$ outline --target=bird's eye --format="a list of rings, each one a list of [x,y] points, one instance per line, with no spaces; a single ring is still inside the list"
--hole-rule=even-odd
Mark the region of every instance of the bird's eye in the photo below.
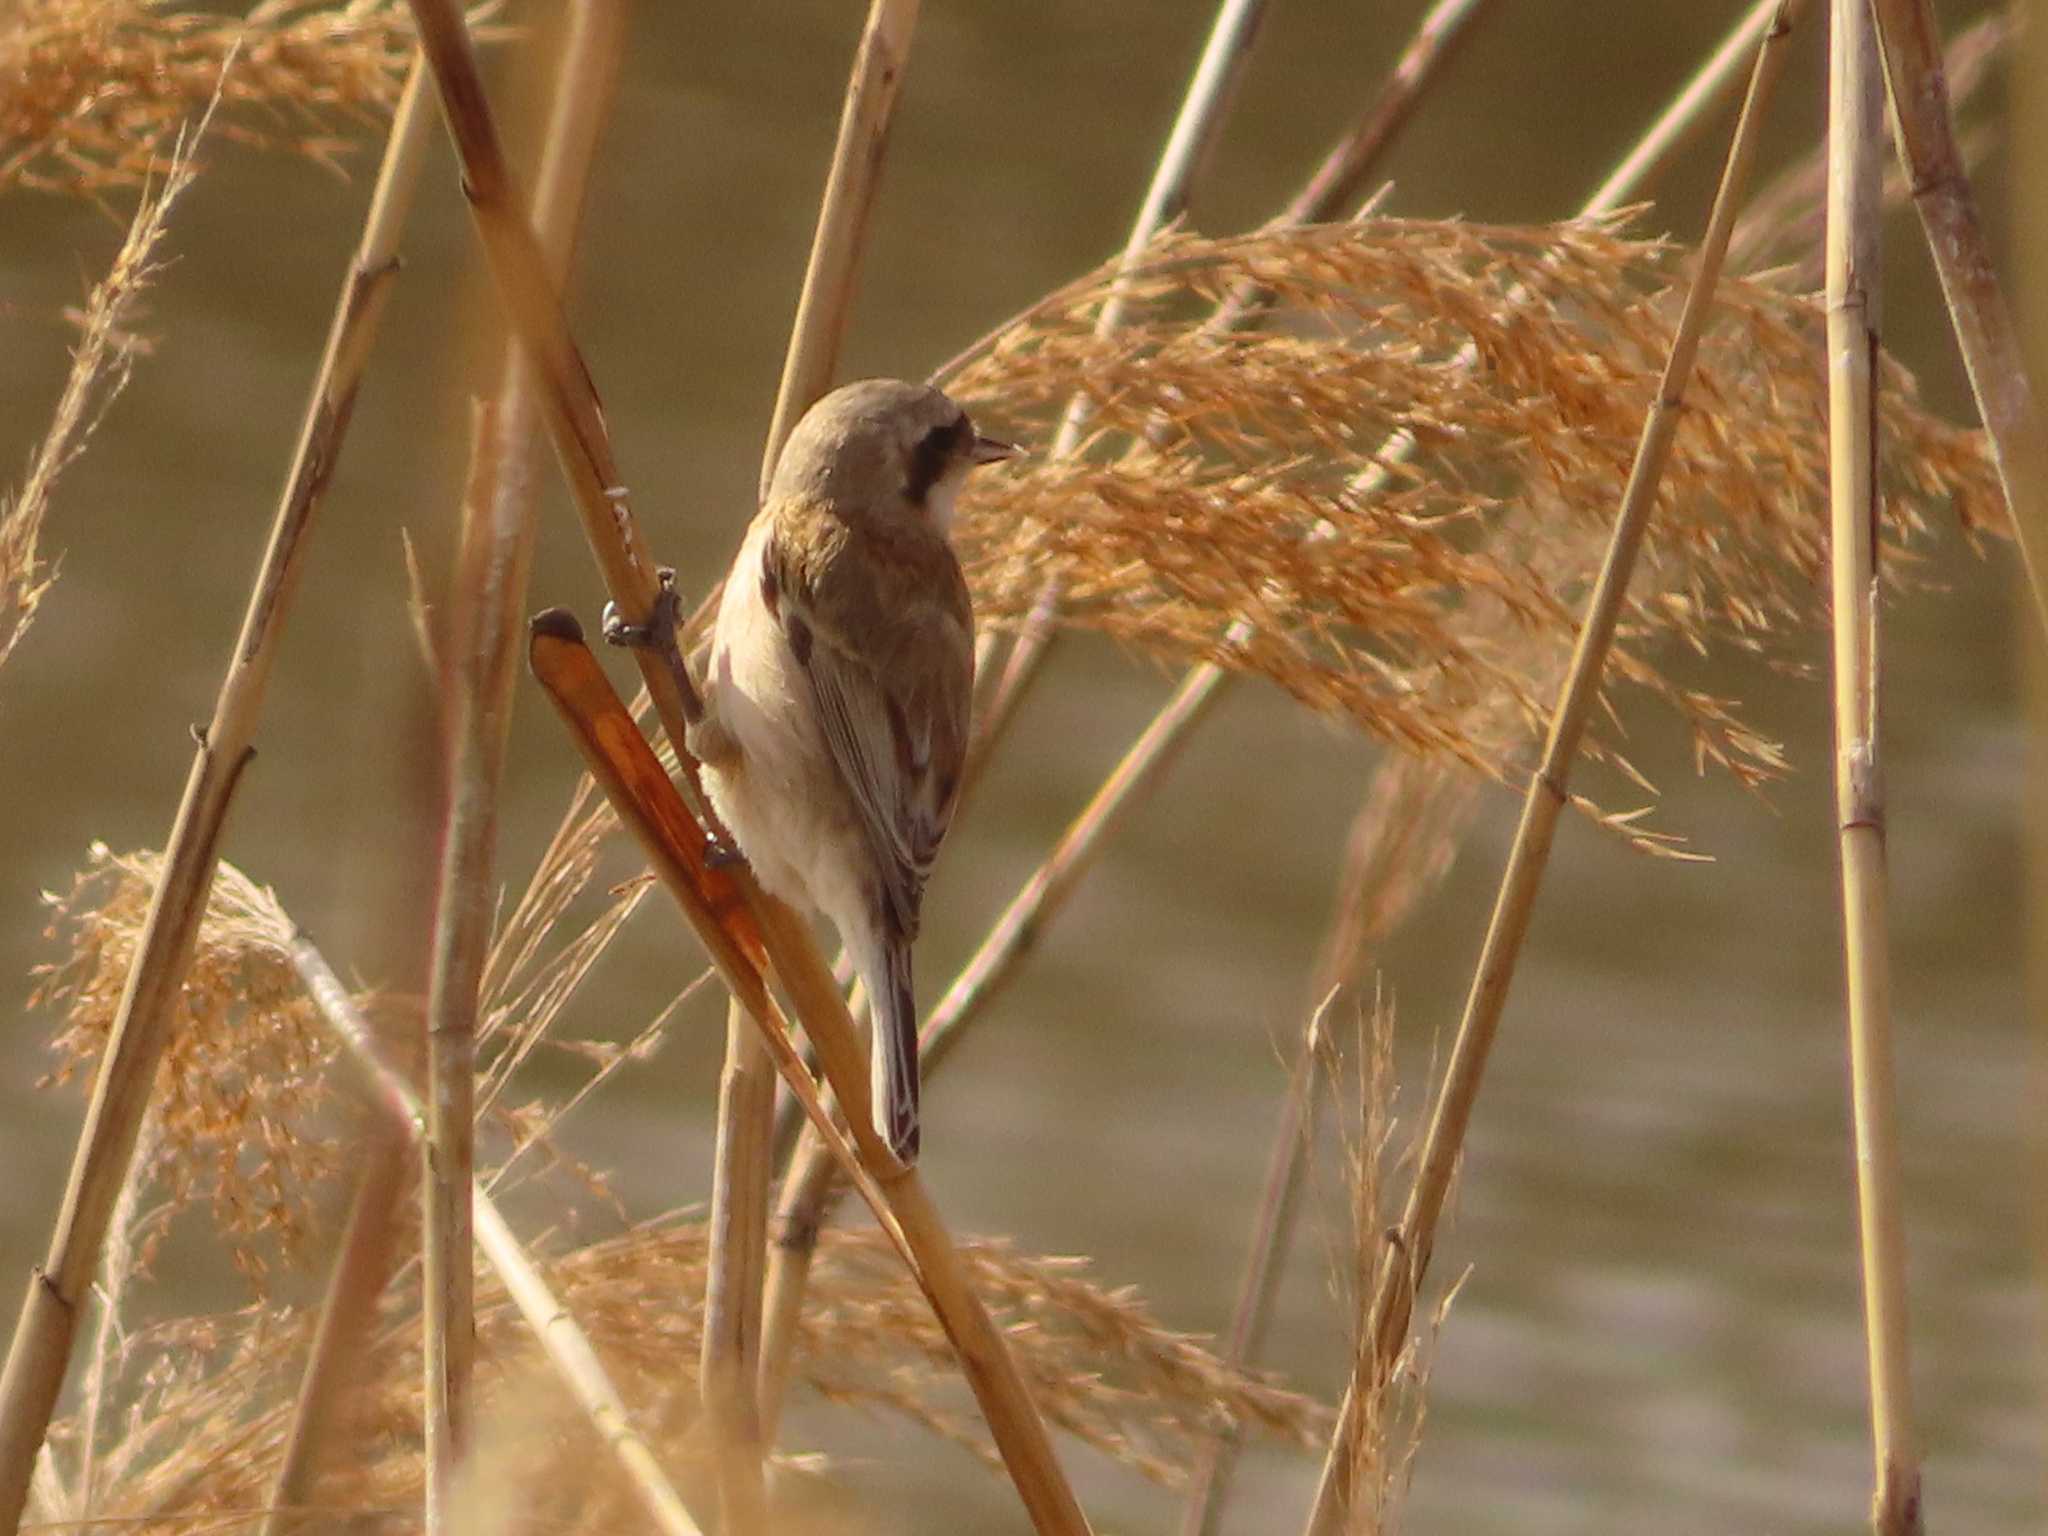
[[[919,442],[911,454],[906,491],[910,501],[921,502],[946,471],[958,452],[963,437],[972,433],[964,414],[952,422],[931,428]]]

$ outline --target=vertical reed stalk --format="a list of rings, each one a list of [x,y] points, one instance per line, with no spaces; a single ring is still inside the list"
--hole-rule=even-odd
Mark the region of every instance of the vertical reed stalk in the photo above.
[[[728,1008],[726,1062],[721,1083],[700,1378],[706,1414],[713,1436],[725,1531],[749,1536],[766,1528],[762,1459],[770,1441],[757,1397],[777,1076],[759,1034],[736,999]],[[894,108],[919,10],[917,0],[874,0],[853,65],[835,149],[759,475],[764,501],[783,445],[801,414],[831,387],[848,321]]]
[[[537,531],[534,451],[538,409],[531,371],[517,346],[507,345],[495,405],[480,412],[463,512],[448,636],[443,650],[445,813],[427,1004],[429,1083],[428,1153],[422,1187],[428,1526],[431,1533],[448,1529],[455,1472],[468,1450],[474,1338],[474,1272],[472,1223],[475,1033],[480,981],[490,942],[498,800],[521,644],[521,623]],[[559,285],[566,276],[591,168],[608,110],[623,34],[623,9],[615,3],[576,6],[560,58],[534,197],[535,230],[550,277]]]
[[[713,1442],[723,1530],[729,1536],[760,1536],[767,1528],[762,1462],[768,1442],[758,1404],[757,1389],[770,1175],[770,1142],[777,1080],[769,1056],[743,1006],[735,999],[728,1005],[726,1062],[721,1077],[700,1361],[700,1388]]]
[[[759,497],[765,500],[783,442],[805,410],[831,388],[848,320],[893,113],[919,11],[919,0],[873,0],[858,48],[841,117],[836,148],[821,207],[760,472]]]
[[[1185,210],[1191,189],[1219,135],[1264,16],[1266,0],[1221,0],[1209,37],[1129,235],[1122,258],[1126,266],[1137,261],[1154,237]],[[1047,583],[1018,635],[992,695],[987,695],[976,736],[991,742],[1016,706],[1056,634],[1057,584]],[[1085,424],[1085,411],[1078,395],[1065,414],[1049,452],[1054,459],[1073,453]],[[994,635],[986,632],[976,640],[976,694],[984,694],[994,655]],[[1097,335],[1111,334],[1121,324],[1123,303],[1114,291],[1097,319]],[[969,751],[973,761],[986,755],[983,748]]]
[[[375,1323],[378,1301],[393,1269],[396,1207],[404,1192],[412,1141],[410,1120],[393,1123],[382,1111],[371,1114],[365,1137],[366,1159],[311,1345],[283,1455],[275,1477],[259,1536],[286,1536],[309,1527],[312,1519],[301,1512],[311,1503],[323,1455],[329,1455],[338,1413],[351,1384],[349,1374]]]
[[[2013,320],[2002,290],[1955,134],[1938,31],[1929,0],[1872,0],[1897,127],[1898,145],[1979,412],[1992,447],[2037,618],[2048,633],[2048,445]]]
[[[662,1536],[700,1536],[700,1527],[668,1480],[574,1316],[551,1292],[538,1266],[523,1249],[486,1190],[479,1184],[471,1189],[477,1246],[599,1435],[610,1448]],[[324,957],[303,933],[295,933],[290,945],[291,963],[332,1033],[359,1068],[379,1111],[395,1126],[406,1126],[415,1139],[424,1134],[426,1111],[418,1093],[385,1054],[375,1034]]]
[[[1352,1468],[1347,1452],[1405,1347],[1414,1298],[1428,1265],[1434,1238],[1533,910],[1559,815],[1567,802],[1569,771],[1598,695],[1599,683],[1668,453],[1681,418],[1684,396],[1759,136],[1765,105],[1782,70],[1792,5],[1784,0],[1759,46],[1750,84],[1658,393],[1647,417],[1614,528],[1523,811],[1396,1240],[1381,1267],[1370,1316],[1355,1347],[1355,1366],[1306,1528],[1311,1536],[1333,1536],[1350,1505]]]
[[[1891,1049],[1884,794],[1879,735],[1877,407],[1884,107],[1877,44],[1868,0],[1833,0],[1831,8],[1826,264],[1836,794],[1841,862],[1852,1096],[1876,1486],[1872,1522],[1878,1536],[1916,1536],[1921,1529],[1920,1472],[1910,1381],[1901,1188]]]
[[[357,251],[346,274],[293,459],[242,624],[210,720],[202,729],[181,802],[165,845],[163,870],[127,979],[47,1256],[31,1276],[0,1386],[0,1532],[19,1523],[36,1457],[64,1378],[78,1319],[134,1148],[215,870],[219,836],[252,743],[272,661],[305,555],[309,533],[336,463],[396,264],[396,248],[409,211],[427,138],[417,63],[399,102]]]
[[[1744,79],[1743,64],[1752,58],[1763,36],[1776,22],[1779,0],[1757,0],[1654,123],[1588,200],[1587,209],[1601,213],[1619,208],[1641,193],[1699,129],[1721,102],[1731,96]],[[1793,21],[1804,2],[1797,0],[1790,8]]]

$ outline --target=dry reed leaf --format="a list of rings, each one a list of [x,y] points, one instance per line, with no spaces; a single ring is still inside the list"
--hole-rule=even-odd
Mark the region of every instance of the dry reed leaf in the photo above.
[[[401,0],[263,0],[240,16],[146,0],[19,0],[0,23],[0,191],[16,186],[93,196],[158,174],[181,122],[202,110],[218,90],[225,107],[221,134],[249,145],[289,149],[329,165],[349,146],[337,130],[370,121],[396,100],[412,45],[411,22]]]
[[[1119,281],[1110,267],[1052,295],[976,347],[945,381],[992,428],[1042,443],[1077,389],[1088,407],[1086,443],[1071,460],[1022,459],[979,478],[963,500],[958,535],[983,623],[1018,624],[1050,580],[1062,588],[1064,622],[1098,630],[1178,666],[1205,660],[1266,678],[1318,713],[1348,719],[1404,748],[1450,756],[1504,779],[1546,714],[1670,344],[1686,276],[1684,249],[1626,235],[1615,221],[1527,227],[1381,219],[1218,239],[1169,234],[1125,283],[1125,320],[1110,338],[1095,335],[1096,317]],[[1825,399],[1818,306],[1761,283],[1724,280],[1621,635],[1615,675],[1663,694],[1691,726],[1700,757],[1756,781],[1782,766],[1774,745],[1743,727],[1727,702],[1665,684],[1642,656],[1654,640],[1761,647],[1776,631],[1813,624],[1825,600]],[[1905,371],[1887,370],[1884,478],[1895,545],[1920,530],[1922,507],[1945,502],[1965,529],[2001,525],[1998,486],[1981,439],[1919,411]],[[1218,332],[1201,319],[1245,281],[1274,295],[1266,330]]]
[[[192,963],[178,999],[157,1081],[154,1112],[159,1127],[146,1172],[162,1193],[140,1245],[143,1264],[171,1215],[197,1201],[208,1201],[239,1269],[259,1286],[269,1273],[272,1244],[291,1255],[303,1246],[320,1188],[339,1166],[340,1155],[321,1120],[334,1047],[299,983],[286,951],[293,927],[273,893],[223,861],[213,882]],[[158,853],[117,855],[96,842],[68,892],[43,897],[54,913],[46,935],[64,948],[63,959],[35,968],[31,1005],[58,1010],[62,1022],[51,1046],[59,1062],[45,1082],[89,1081],[108,1039],[162,864]]]
[[[973,1274],[1052,1421],[1145,1475],[1169,1479],[1187,1459],[1196,1433],[1226,1421],[1297,1444],[1311,1444],[1331,1423],[1327,1409],[1262,1377],[1231,1371],[1194,1341],[1163,1328],[1129,1292],[1097,1286],[1074,1261],[1027,1258],[1001,1244],[969,1244]],[[106,1465],[119,1468],[95,1517],[167,1533],[260,1507],[282,1446],[311,1319],[268,1305],[220,1319],[164,1325],[138,1335],[124,1355],[129,1412]],[[586,1332],[664,1463],[688,1473],[692,1459],[706,1238],[701,1222],[671,1217],[557,1257],[546,1265],[550,1285]],[[804,1379],[831,1398],[890,1413],[983,1450],[979,1427],[959,1423],[957,1367],[911,1279],[878,1233],[825,1233],[801,1342]],[[319,1487],[319,1505],[360,1531],[415,1528],[422,1481],[418,1296],[411,1274],[390,1296],[374,1343],[362,1353],[344,1457],[335,1457]],[[603,1523],[593,1523],[594,1488],[613,1476],[587,1427],[565,1421],[531,1445],[536,1529],[623,1531],[641,1529],[637,1509],[612,1504]],[[478,1277],[479,1415],[529,1410],[535,1394],[556,1392],[532,1336],[491,1275]]]
[[[162,266],[157,254],[171,209],[196,174],[192,153],[212,114],[209,105],[195,132],[177,139],[160,184],[143,195],[108,273],[93,287],[80,313],[71,366],[48,431],[34,453],[19,493],[0,500],[0,664],[4,664],[26,629],[54,575],[40,555],[39,547],[50,496],[62,472],[82,454],[95,428],[126,385],[142,342],[135,330],[141,299]]]

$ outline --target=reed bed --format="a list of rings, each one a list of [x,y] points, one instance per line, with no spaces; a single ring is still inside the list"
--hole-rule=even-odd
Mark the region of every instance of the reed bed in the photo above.
[[[507,159],[469,18],[446,0],[266,0],[233,17],[134,0],[30,0],[0,26],[0,192],[144,193],[114,269],[91,293],[55,425],[0,519],[0,663],[50,582],[40,540],[50,493],[139,355],[135,323],[209,101],[214,134],[333,162],[350,135],[392,114],[384,160],[244,623],[164,853],[93,848],[52,911],[34,1002],[54,1018],[52,1083],[96,1081],[71,1187],[0,1385],[0,1527],[400,1531],[517,1531],[846,1529],[817,1510],[841,1469],[791,1451],[780,1420],[787,1387],[961,1447],[1009,1483],[1037,1530],[1087,1532],[1063,1445],[1185,1494],[1183,1531],[1215,1528],[1236,1444],[1254,1438],[1324,1463],[1310,1532],[1393,1530],[1423,1437],[1431,1358],[1463,1277],[1424,1276],[1559,813],[1572,805],[1652,854],[1688,851],[1642,816],[1656,789],[1631,759],[1626,728],[1648,701],[1687,732],[1696,763],[1754,788],[1790,766],[1737,702],[1694,686],[1690,661],[1733,651],[1785,666],[1834,619],[1844,726],[1873,756],[1877,571],[1904,593],[1939,526],[1989,548],[2025,517],[2030,399],[1996,289],[1956,276],[1983,254],[1944,83],[1966,95],[2004,34],[1973,30],[1940,74],[1925,7],[1880,0],[1883,58],[1922,91],[1900,122],[1907,158],[1942,184],[1922,205],[1999,447],[1921,407],[1911,375],[1867,338],[1869,399],[1832,397],[1827,357],[1857,300],[1833,246],[1826,303],[1784,269],[1755,274],[1816,183],[1800,166],[1736,219],[1761,100],[1798,5],[1756,6],[1576,220],[1522,225],[1339,212],[1495,7],[1453,0],[1429,8],[1393,76],[1279,219],[1247,234],[1205,235],[1177,222],[1249,65],[1264,6],[1224,0],[1121,253],[995,327],[937,373],[984,429],[1048,446],[975,482],[956,528],[979,616],[983,755],[1061,629],[1093,631],[1190,678],[1047,854],[927,1019],[927,1071],[978,1021],[1230,676],[1255,681],[1383,748],[1328,916],[1227,1344],[1192,1337],[1085,1261],[952,1234],[922,1179],[875,1136],[852,1012],[800,919],[703,853],[706,815],[684,736],[699,707],[684,658],[703,626],[670,624],[669,595],[716,585],[661,571],[639,525],[564,291],[578,204],[604,126],[613,33],[596,24],[567,46],[545,165],[531,199]],[[511,342],[477,441],[448,601],[414,606],[441,706],[439,901],[427,994],[345,988],[272,891],[217,855],[312,522],[340,452],[425,153],[428,91],[438,96]],[[731,993],[714,1181],[658,1217],[625,1211],[576,1148],[578,1116],[661,1049],[677,1009],[578,1041],[599,964],[658,884],[696,936],[674,983]],[[563,613],[534,621],[527,658],[590,766],[516,900],[502,902],[495,843],[517,627],[534,542],[531,449],[550,432],[600,572],[625,619],[655,618],[659,644],[636,653],[668,755],[652,748]],[[1459,1040],[1411,1130],[1372,957],[1448,870],[1487,780],[1529,796]],[[859,45],[764,458],[837,375],[919,6],[876,0]],[[1320,1123],[1344,1146],[1331,1334],[1351,1352],[1341,1409],[1257,1368],[1260,1332]],[[1869,1202],[1879,1529],[1918,1529],[1899,1233],[1880,1167]],[[1890,1117],[1882,1011],[1881,887],[1882,802],[1845,768],[1843,823],[1858,1109]],[[1650,215],[1613,205],[1701,125],[1750,55],[1758,71],[1704,246],[1649,235]],[[129,1309],[172,1224],[206,1220],[251,1290],[238,1313],[140,1322]],[[1857,231],[1869,240],[1879,199],[1874,71],[1834,141],[1854,140]],[[288,1296],[352,1173],[356,1207],[321,1310]],[[66,1417],[48,1422],[87,1317],[84,1379]],[[873,1211],[872,1228],[831,1224],[842,1183]],[[1606,769],[1593,789],[1567,787],[1578,755]],[[653,872],[600,884],[629,855]],[[393,1199],[417,1161],[421,1200]],[[793,1111],[774,1125],[775,1071]]]
[[[0,191],[17,187],[97,197],[163,175],[181,132],[220,94],[219,136],[255,147],[288,151],[331,166],[354,147],[353,129],[389,113],[398,97],[411,47],[411,26],[397,0],[263,0],[241,15],[136,0],[22,0],[0,24]]]

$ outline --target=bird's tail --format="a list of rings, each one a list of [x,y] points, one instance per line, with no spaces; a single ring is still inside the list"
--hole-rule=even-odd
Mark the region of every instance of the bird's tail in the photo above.
[[[910,944],[900,940],[883,940],[877,964],[867,969],[866,981],[871,1000],[873,1056],[871,1077],[872,1109],[875,1124],[901,1162],[912,1165],[917,1160],[920,1143],[918,1025],[912,980]]]

